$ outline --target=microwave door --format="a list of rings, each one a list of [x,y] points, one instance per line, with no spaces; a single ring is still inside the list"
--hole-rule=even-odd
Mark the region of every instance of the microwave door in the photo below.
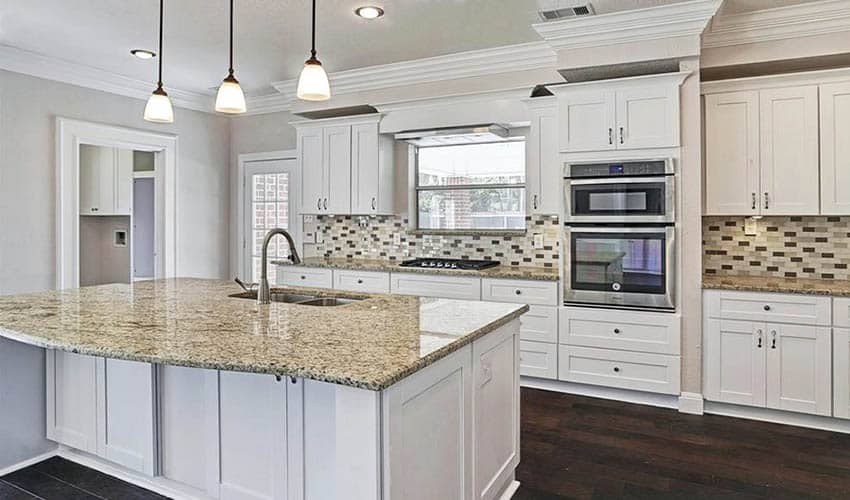
[[[565,184],[565,206],[567,213],[566,222],[586,223],[638,222],[643,223],[669,223],[675,220],[674,178],[670,176],[660,177],[585,179],[568,179]]]

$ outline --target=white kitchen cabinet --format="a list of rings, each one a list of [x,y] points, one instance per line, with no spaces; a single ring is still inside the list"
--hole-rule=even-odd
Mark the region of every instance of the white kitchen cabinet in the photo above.
[[[278,266],[278,282],[285,286],[296,286],[314,288],[333,288],[333,278],[331,269],[319,268],[313,268],[297,266]]]
[[[835,327],[833,333],[833,416],[842,418],[850,419],[850,328],[842,327]]]
[[[558,362],[558,376],[559,380],[625,389],[676,395],[680,394],[680,357],[609,349],[600,349],[566,345],[559,345]]]
[[[390,276],[388,272],[371,271],[349,270],[343,270],[335,269],[333,272],[333,285],[334,289],[367,293],[389,293],[390,287]]]
[[[832,345],[830,328],[807,325],[773,324],[768,323],[766,331],[766,344],[765,351],[767,355],[766,372],[766,402],[768,408],[807,413],[828,416],[832,414]]]
[[[98,358],[67,352],[48,349],[46,352],[47,438],[64,445],[93,454],[97,453],[97,422],[96,411],[97,407],[96,376]]]
[[[539,214],[560,214],[561,180],[563,173],[559,157],[558,142],[557,102],[554,97],[542,97],[528,100],[531,122],[528,136],[526,140],[526,190],[527,206],[528,213]]]
[[[676,147],[680,144],[679,123],[680,119],[679,88],[687,73],[663,74],[586,83],[568,84],[549,87],[558,97],[558,108],[559,144],[561,152],[572,152],[618,150]]]
[[[762,215],[815,215],[819,213],[819,149],[818,118],[818,86],[802,86],[760,91],[760,182],[762,197]]]
[[[587,347],[617,349],[650,353],[680,355],[681,315],[671,313],[628,310],[607,310],[601,315],[599,309],[576,307],[561,307],[560,311],[559,324],[559,343]]]
[[[550,306],[530,305],[528,312],[521,316],[521,324],[520,335],[522,340],[557,344],[558,338],[558,308]]]
[[[394,210],[394,164],[393,160],[394,150],[394,142],[391,136],[379,134],[379,125],[377,121],[352,125],[351,138],[352,149],[351,156],[351,214],[392,214]]]
[[[346,214],[351,212],[351,127],[346,125],[323,127],[323,169],[325,173],[326,183],[325,192],[322,204],[323,212],[333,214]]]
[[[819,91],[820,115],[820,173],[821,215],[850,215],[850,143],[847,139],[850,135],[850,82],[821,85]]]
[[[705,124],[705,214],[710,215],[756,215],[760,213],[759,158],[759,101],[758,92],[751,91],[705,95]]]
[[[79,180],[79,206],[81,215],[127,215],[131,213],[132,198],[133,152],[129,150],[83,144],[80,147]]]
[[[706,321],[704,361],[705,365],[705,396],[708,400],[763,407],[766,403],[766,378],[765,333],[766,325],[762,323],[725,319],[712,318]]]
[[[325,196],[326,188],[325,171],[323,165],[323,135],[321,127],[307,127],[303,126],[297,128],[297,157],[302,177],[302,213],[322,213],[322,202]]]
[[[481,300],[481,279],[477,277],[455,276],[442,276],[413,273],[400,273],[392,272],[390,280],[390,292],[395,294],[470,300]]]
[[[549,379],[557,379],[558,369],[557,363],[558,347],[556,343],[521,340],[520,345],[520,371],[521,375]]]
[[[556,306],[558,302],[558,283],[553,281],[516,280],[512,279],[499,279],[483,278],[481,282],[481,300],[488,301],[518,303],[523,304]]]

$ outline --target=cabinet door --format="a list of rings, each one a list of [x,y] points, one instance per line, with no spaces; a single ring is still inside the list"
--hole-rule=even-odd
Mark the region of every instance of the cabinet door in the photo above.
[[[323,152],[322,141],[322,129],[318,127],[311,127],[307,128],[299,128],[297,132],[297,154],[302,177],[302,212],[311,214],[322,213],[322,202],[325,197],[325,174],[322,157]]]
[[[560,210],[560,192],[562,173],[559,157],[558,142],[557,107],[553,106],[534,109],[531,112],[532,121],[526,146],[527,150],[527,196],[529,213],[542,214],[557,214]]]
[[[818,214],[820,206],[819,168],[818,91],[817,86],[800,87],[764,90],[760,92],[760,135],[762,215],[797,215]]]
[[[706,322],[706,350],[705,354],[706,384],[706,399],[723,402],[765,407],[765,397],[766,327],[764,323],[730,320],[711,319]]]
[[[830,416],[832,403],[831,342],[831,329],[826,327],[785,324],[767,324],[767,407],[776,409]]]
[[[80,145],[79,172],[79,196],[80,214],[96,214],[99,212],[100,194],[100,181],[99,177],[100,167],[100,147],[83,144]]]
[[[70,447],[90,453],[97,453],[96,383],[96,366],[97,358],[89,356],[54,350],[46,350],[47,438]]]
[[[820,87],[820,123],[821,215],[850,215],[850,143],[847,139],[850,135],[850,83],[827,84]]]
[[[834,409],[833,416],[850,419],[850,328],[833,328],[833,363]]]
[[[760,212],[759,161],[759,101],[757,92],[736,92],[732,93],[705,95],[705,176],[706,180],[705,195],[705,215],[756,215]]]
[[[641,87],[616,91],[616,115],[617,125],[615,141],[618,149],[628,149],[674,147],[679,145],[679,109],[678,86],[658,85],[650,87]]]
[[[351,126],[342,126],[324,127],[323,132],[323,141],[324,151],[323,160],[327,186],[325,196],[322,201],[323,212],[334,214],[347,214],[351,212]]]
[[[351,212],[357,214],[368,214],[377,213],[379,200],[379,190],[381,182],[380,173],[378,123],[370,123],[351,126]]]
[[[133,151],[125,149],[117,149],[115,157],[114,174],[114,214],[129,215],[132,211],[133,166]]]
[[[98,213],[108,215],[115,213],[115,169],[117,150],[114,148],[105,148],[101,147],[99,155],[98,179],[99,183],[98,200],[99,209]]]
[[[584,151],[597,151],[615,149],[614,131],[615,125],[615,97],[613,91],[580,91],[568,93],[558,97],[559,117],[559,138],[560,150],[565,152]]]
[[[154,424],[154,375],[152,365],[148,363],[102,358],[98,360],[97,408],[99,416],[97,454],[108,460],[133,470],[153,476],[155,443]]]

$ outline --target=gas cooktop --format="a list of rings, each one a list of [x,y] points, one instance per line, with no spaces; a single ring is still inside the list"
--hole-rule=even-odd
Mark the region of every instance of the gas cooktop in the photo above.
[[[482,270],[500,265],[498,261],[484,260],[453,259],[433,258],[418,258],[404,261],[399,264],[400,267],[410,267],[429,268],[444,269],[467,270]]]

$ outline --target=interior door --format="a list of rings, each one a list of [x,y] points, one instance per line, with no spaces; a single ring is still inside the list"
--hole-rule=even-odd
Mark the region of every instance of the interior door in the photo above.
[[[733,320],[710,319],[707,326],[706,367],[706,398],[715,401],[763,407],[765,406],[766,324]]]
[[[797,87],[762,90],[760,94],[760,109],[761,139],[760,143],[762,215],[818,215],[820,206],[819,199],[819,145],[818,86]]]
[[[805,325],[781,324],[767,324],[767,407],[775,409],[802,412],[827,416],[832,414],[831,328]]]
[[[155,274],[155,178],[151,177],[133,179],[133,233],[132,238],[134,278],[154,278]]]
[[[260,276],[262,243],[269,230],[279,227],[290,232],[300,250],[300,231],[301,227],[296,208],[298,204],[296,193],[300,180],[297,161],[292,159],[247,162],[245,167],[244,196],[245,205],[244,210],[243,235],[244,275],[252,282],[259,282]],[[270,243],[268,250],[268,260],[286,260],[289,256],[289,247],[283,236],[277,236]],[[274,284],[276,273],[271,271],[275,268],[269,263],[269,282]]]
[[[578,151],[599,151],[616,149],[615,138],[615,96],[613,91],[585,91],[583,92],[571,92],[558,98],[560,120],[559,125],[560,149],[567,152]]]

